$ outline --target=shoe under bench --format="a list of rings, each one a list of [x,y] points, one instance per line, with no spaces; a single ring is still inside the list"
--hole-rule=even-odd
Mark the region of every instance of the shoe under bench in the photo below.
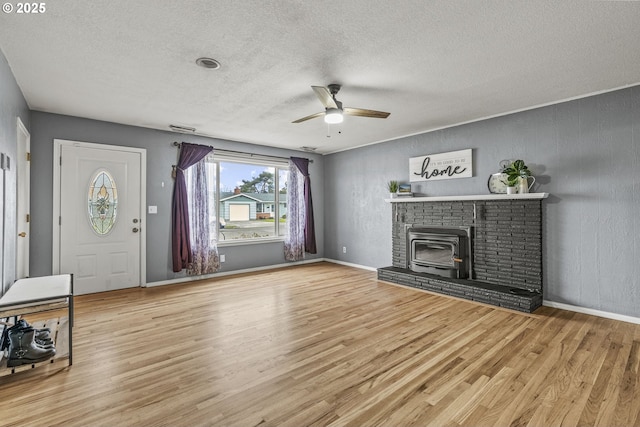
[[[49,364],[59,359],[68,358],[68,366],[72,365],[72,333],[74,313],[73,304],[73,274],[68,274],[20,279],[14,282],[0,299],[0,319],[13,318],[13,324],[17,323],[18,319],[24,315],[54,311],[66,310],[67,317],[59,317],[42,322],[34,322],[32,326],[39,328],[48,327],[55,331],[55,340],[56,354],[52,359],[30,365],[25,365],[11,368],[7,368],[6,359],[0,360],[0,376],[14,373],[45,364]]]

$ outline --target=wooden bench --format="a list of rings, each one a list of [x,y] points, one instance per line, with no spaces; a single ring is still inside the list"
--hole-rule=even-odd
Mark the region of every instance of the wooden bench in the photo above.
[[[67,325],[68,329],[65,334],[68,348],[68,364],[72,366],[72,331],[74,314],[73,309],[73,274],[63,274],[61,275],[48,276],[20,279],[15,281],[8,291],[0,299],[0,318],[7,318],[14,317],[14,325],[22,315],[63,309],[67,309]]]

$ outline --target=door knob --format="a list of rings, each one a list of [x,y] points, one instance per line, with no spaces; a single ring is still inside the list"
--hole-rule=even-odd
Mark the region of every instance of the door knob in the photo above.
[[[26,232],[21,232],[17,235],[20,237],[26,237],[27,233],[26,235]]]
[[[140,230],[138,228],[134,228],[131,230],[135,233],[136,233]]]

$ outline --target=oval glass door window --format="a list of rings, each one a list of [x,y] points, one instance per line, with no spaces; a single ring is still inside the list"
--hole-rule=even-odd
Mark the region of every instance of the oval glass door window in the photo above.
[[[88,196],[88,214],[91,225],[94,232],[99,235],[105,235],[109,233],[115,224],[117,213],[117,206],[118,200],[116,184],[111,174],[107,170],[103,170],[96,173],[89,185]]]

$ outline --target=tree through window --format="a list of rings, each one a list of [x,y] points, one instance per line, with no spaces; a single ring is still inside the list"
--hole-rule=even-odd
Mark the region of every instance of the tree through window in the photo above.
[[[214,153],[213,163],[219,170],[217,181],[218,194],[217,213],[218,220],[212,219],[211,225],[219,227],[219,243],[247,240],[255,240],[277,238],[285,235],[286,231],[285,227],[287,208],[287,179],[288,171],[286,165],[272,162],[253,162],[216,160]]]

